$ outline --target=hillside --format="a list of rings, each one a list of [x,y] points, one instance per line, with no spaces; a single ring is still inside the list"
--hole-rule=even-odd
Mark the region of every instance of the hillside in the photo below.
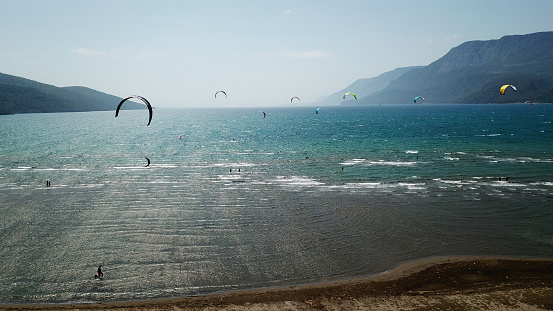
[[[58,87],[15,76],[0,73],[0,114],[33,113],[58,112],[95,111],[108,110],[115,110],[121,98],[83,87]],[[144,105],[136,103],[129,103],[122,106],[122,109],[145,109]]]
[[[416,68],[405,73],[381,90],[359,99],[355,104],[397,103],[411,103],[414,97],[420,95],[424,97],[427,103],[493,103],[522,102],[529,100],[535,102],[553,102],[553,32],[543,32],[525,35],[506,36],[496,40],[466,42],[452,49],[444,56],[426,67]],[[498,89],[505,84],[512,84],[517,86],[518,91],[501,96]]]
[[[392,81],[398,78],[405,73],[409,71],[421,67],[402,67],[382,74],[376,77],[359,79],[345,88],[331,95],[322,98],[313,103],[320,106],[327,105],[337,105],[343,101],[343,95],[347,92],[351,92],[355,94],[360,98],[372,94],[381,90],[388,86]]]

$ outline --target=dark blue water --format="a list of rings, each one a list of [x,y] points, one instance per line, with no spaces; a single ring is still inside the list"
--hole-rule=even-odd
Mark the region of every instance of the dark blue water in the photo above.
[[[321,108],[317,115],[314,108],[289,108],[182,110],[155,109],[151,126],[146,127],[147,111],[123,111],[116,119],[113,112],[38,114],[0,116],[0,247],[4,276],[0,281],[0,302],[77,302],[122,300],[200,294],[236,289],[315,282],[378,273],[407,260],[443,255],[495,255],[553,257],[553,104],[513,105],[421,105]],[[106,276],[102,282],[92,277],[101,263]],[[145,168],[147,156],[152,164]]]

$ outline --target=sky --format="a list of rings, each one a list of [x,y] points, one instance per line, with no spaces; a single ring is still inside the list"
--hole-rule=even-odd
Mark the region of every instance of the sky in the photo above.
[[[156,107],[257,107],[290,105],[290,98],[296,96],[302,101],[293,105],[307,105],[346,87],[358,79],[374,77],[399,67],[427,65],[443,56],[451,49],[467,41],[499,39],[503,36],[553,30],[553,0],[506,0],[498,1],[476,0],[451,1],[443,0],[361,0],[357,1],[297,0],[200,0],[0,0],[0,72],[58,86],[84,86],[119,97],[142,95]],[[223,89],[229,97],[213,95]]]

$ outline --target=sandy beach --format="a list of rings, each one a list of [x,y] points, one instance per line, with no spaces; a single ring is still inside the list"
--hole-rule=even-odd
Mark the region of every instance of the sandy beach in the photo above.
[[[143,301],[135,301],[83,304],[50,304],[0,305],[0,310],[553,310],[553,259],[532,259],[477,257],[439,257],[406,263],[392,270],[373,276],[323,283],[220,293],[199,296]]]

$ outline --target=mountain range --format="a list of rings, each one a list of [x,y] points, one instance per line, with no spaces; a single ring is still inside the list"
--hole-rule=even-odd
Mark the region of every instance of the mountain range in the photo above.
[[[58,87],[15,76],[0,73],[0,114],[32,113],[55,112],[69,112],[114,110],[122,98],[111,95],[88,88],[79,86],[67,87]],[[121,109],[145,109],[147,106],[137,103],[129,102],[124,104]]]
[[[423,67],[401,67],[372,78],[366,78],[357,80],[352,84],[345,88],[328,96],[323,97],[317,100],[317,105],[335,105],[343,100],[343,95],[347,92],[354,93],[359,98],[375,93],[384,89],[394,80],[398,78],[408,71]],[[348,99],[349,102],[353,101],[352,99]]]
[[[399,68],[372,78],[359,79],[347,87],[330,95],[322,97],[313,104],[320,105],[354,105],[412,103],[415,96],[423,96],[426,103],[506,103],[530,101],[535,102],[553,102],[553,32],[541,32],[524,35],[509,35],[496,40],[466,42],[452,49],[445,55],[427,66],[419,66]],[[0,73],[0,114],[113,110],[122,98],[84,87],[58,87],[15,76]],[[503,84],[516,85],[517,91],[508,90],[505,95],[500,95],[499,90]],[[146,109],[144,105],[130,102],[121,109]],[[348,99],[344,101],[342,97],[347,91],[357,94],[358,100]]]
[[[450,50],[447,54],[427,66],[402,68],[380,75],[380,84],[387,86],[364,93],[358,90],[368,89],[374,82],[370,79],[358,80],[333,96],[356,91],[361,93],[357,100],[340,101],[344,104],[353,104],[362,105],[384,103],[412,103],[415,96],[423,96],[426,103],[506,103],[530,101],[535,102],[553,102],[553,32],[541,32],[530,34],[505,36],[497,40],[466,42]],[[504,95],[500,95],[499,90],[503,84],[516,85],[517,91],[512,93],[510,89]],[[400,69],[406,71],[394,78],[394,73],[401,73]],[[316,103],[325,104],[326,98]]]

